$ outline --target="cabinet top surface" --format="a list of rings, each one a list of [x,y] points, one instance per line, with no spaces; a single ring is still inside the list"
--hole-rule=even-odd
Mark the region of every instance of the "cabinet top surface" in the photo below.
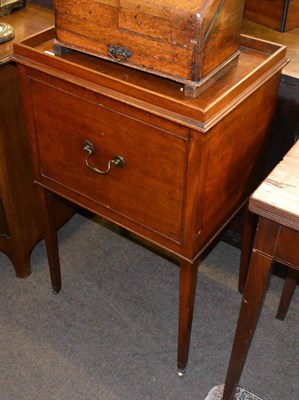
[[[24,8],[12,13],[5,17],[0,18],[0,22],[9,24],[13,27],[14,31],[14,38],[4,43],[0,44],[0,65],[4,63],[8,62],[8,58],[13,52],[13,43],[15,42],[24,40],[24,39],[41,31],[50,28],[54,23],[54,17],[52,11],[43,7],[38,6],[29,4]]]
[[[78,52],[74,51],[62,56],[55,56],[53,48],[55,41],[55,31],[51,29],[15,45],[12,59],[18,63],[26,65],[73,82],[78,85],[82,86],[133,105],[139,108],[143,108],[152,113],[160,115],[183,125],[203,132],[207,131],[225,115],[270,78],[281,71],[287,61],[285,46],[263,41],[242,35],[240,49],[240,57],[237,65],[211,85],[195,99],[185,98],[181,84],[170,80]]]

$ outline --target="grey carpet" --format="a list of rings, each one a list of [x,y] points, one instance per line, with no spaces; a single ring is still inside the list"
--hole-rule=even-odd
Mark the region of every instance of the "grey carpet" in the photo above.
[[[77,214],[59,231],[63,286],[61,293],[55,296],[51,292],[44,242],[37,244],[32,255],[32,274],[25,280],[15,278],[11,263],[5,255],[0,252],[0,400],[7,400],[167,400],[204,400],[211,388],[224,382],[225,375],[241,298],[236,289],[240,250],[220,241],[200,265],[189,362],[185,378],[179,379],[176,375],[176,351],[179,269],[176,264],[99,223]],[[299,294],[297,290],[286,320],[282,322],[274,319],[283,282],[281,278],[273,276],[263,310],[240,384],[266,400],[299,400],[298,370]]]

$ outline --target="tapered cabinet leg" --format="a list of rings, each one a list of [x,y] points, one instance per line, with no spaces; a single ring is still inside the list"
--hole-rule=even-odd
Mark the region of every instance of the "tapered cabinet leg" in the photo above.
[[[282,292],[278,309],[276,316],[277,319],[283,320],[285,317],[288,311],[289,306],[291,302],[294,292],[296,288],[299,276],[299,271],[291,268],[289,268],[287,274]]]
[[[178,346],[178,354],[177,363],[179,376],[183,376],[188,360],[188,356],[190,344],[191,330],[195,297],[197,276],[197,264],[185,261],[182,261],[180,265],[180,293],[179,316]]]
[[[252,339],[266,290],[272,263],[272,258],[266,256],[260,253],[253,251],[243,297],[240,310],[239,318],[237,326],[232,350],[228,368],[222,400],[233,400],[235,392],[239,382],[246,358]]]
[[[45,189],[40,189],[44,213],[44,234],[46,247],[49,266],[50,276],[52,285],[53,293],[58,293],[61,289],[61,279],[60,264],[58,248],[57,231],[55,225],[53,214],[53,194]]]

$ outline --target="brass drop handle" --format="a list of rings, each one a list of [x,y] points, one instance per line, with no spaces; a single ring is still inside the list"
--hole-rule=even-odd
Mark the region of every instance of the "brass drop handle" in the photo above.
[[[108,161],[108,165],[106,170],[101,170],[89,164],[89,160],[90,156],[94,153],[95,149],[93,143],[87,140],[86,139],[83,143],[83,147],[82,148],[84,152],[85,150],[88,154],[85,161],[86,166],[94,172],[98,174],[105,175],[109,173],[111,169],[112,165],[119,168],[123,168],[125,165],[125,161],[123,157],[119,155],[117,155],[113,156],[111,160]]]

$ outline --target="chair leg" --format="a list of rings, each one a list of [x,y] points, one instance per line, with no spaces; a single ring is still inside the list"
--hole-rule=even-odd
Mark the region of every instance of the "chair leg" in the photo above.
[[[276,318],[283,321],[287,313],[298,281],[299,275],[299,271],[289,267],[288,270],[283,289],[281,296]]]
[[[253,246],[254,239],[258,218],[256,214],[252,213],[246,208],[245,220],[242,238],[242,247],[240,265],[239,272],[239,276],[238,289],[240,293],[243,293],[245,286],[248,273],[249,266],[251,254]]]
[[[243,369],[246,358],[252,339],[254,333],[269,279],[272,262],[271,258],[259,253],[254,250],[252,254],[248,275],[245,287],[236,331],[232,350],[228,368],[226,378],[222,400],[233,400]]]

